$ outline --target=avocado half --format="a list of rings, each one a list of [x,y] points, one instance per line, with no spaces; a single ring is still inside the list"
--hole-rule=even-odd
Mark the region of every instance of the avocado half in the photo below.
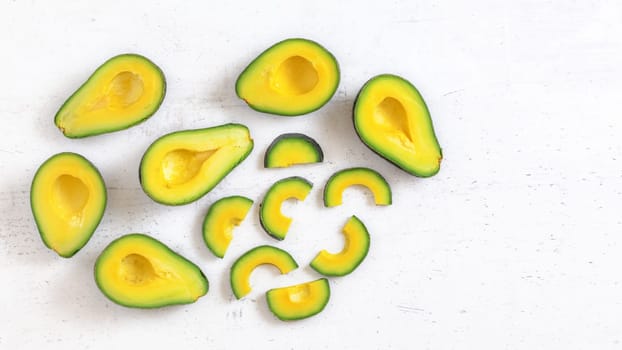
[[[167,205],[182,205],[197,200],[212,189],[239,164],[246,158],[253,148],[253,141],[246,126],[239,124],[226,124],[215,127],[174,132],[163,136],[153,142],[145,152],[140,163],[140,183],[145,193],[155,201]]]
[[[87,243],[99,224],[103,216],[107,201],[107,193],[103,178],[95,166],[83,156],[75,153],[66,152],[53,155],[41,165],[34,176],[31,187],[30,199],[32,212],[40,235],[45,245],[63,257],[69,258],[75,254]]]
[[[198,266],[181,256],[159,241],[145,234],[127,234],[113,241],[104,249],[95,262],[94,274],[97,285],[104,295],[114,302],[123,306],[139,308],[156,308],[171,305],[192,303],[208,292],[209,284],[207,279]]]
[[[434,175],[439,171],[442,158],[442,151],[435,134],[429,111],[419,91],[408,81],[396,75],[385,74],[374,77],[364,84],[359,93],[354,104],[353,115],[354,127],[360,139],[373,151],[410,174],[421,177],[429,177]]]
[[[79,138],[117,131],[128,128],[145,120],[154,114],[160,106],[164,98],[166,90],[166,82],[162,70],[155,64],[144,56],[133,54],[122,54],[109,59],[104,63],[69,97],[56,114],[54,121],[56,125],[67,138]]]
[[[310,40],[298,38],[293,38],[279,42],[267,49],[251,62],[240,75],[236,82],[236,94],[252,108],[261,112],[285,116],[297,116],[312,112],[320,108],[329,101],[337,89],[340,79],[340,73],[338,64],[335,58],[329,51],[319,44]]]

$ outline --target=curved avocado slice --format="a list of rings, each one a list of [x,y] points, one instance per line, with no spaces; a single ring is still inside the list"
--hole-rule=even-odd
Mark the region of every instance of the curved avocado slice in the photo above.
[[[273,265],[279,270],[281,274],[286,274],[298,267],[298,265],[292,256],[284,250],[272,246],[264,245],[252,249],[245,253],[239,258],[235,262],[232,267],[230,273],[230,281],[233,292],[237,299],[240,299],[251,292],[250,276],[256,267],[260,265],[267,264]]]
[[[156,112],[164,99],[166,88],[166,84],[164,75],[160,68],[147,58],[136,54],[124,54],[113,57],[101,65],[78,90],[73,93],[61,107],[54,119],[56,125],[64,135],[70,138],[79,138],[122,130],[144,121]]]
[[[429,177],[434,175],[439,171],[442,158],[442,150],[437,140],[428,108],[418,90],[409,82],[399,76],[384,74],[372,78],[362,87],[355,101],[353,112],[354,126],[359,137],[370,149],[412,175],[423,177]]]
[[[220,258],[223,258],[230,243],[233,237],[233,228],[241,223],[245,218],[253,203],[251,199],[241,196],[231,196],[222,198],[212,204],[207,213],[202,226],[204,240],[207,246],[213,254]]]
[[[286,199],[294,198],[303,202],[311,190],[313,185],[307,180],[301,177],[295,176],[282,179],[278,181],[270,187],[260,207],[260,222],[265,231],[271,236],[279,240],[283,240],[287,233],[292,220],[291,218],[283,215],[281,211],[281,205]]]
[[[330,297],[330,289],[328,281],[325,277],[317,280],[309,282],[281,288],[271,289],[266,293],[266,297],[269,308],[276,317],[283,321],[304,319],[315,315],[319,313],[324,309],[328,302]]]
[[[94,272],[97,285],[104,295],[114,302],[123,306],[139,308],[156,308],[171,305],[192,303],[208,292],[209,286],[208,281],[205,276],[197,266],[172,250],[161,242],[147,235],[141,234],[127,234],[113,241],[104,249],[96,261]]]
[[[107,201],[107,194],[103,178],[95,166],[80,154],[66,152],[57,154],[49,158],[39,167],[32,181],[30,199],[32,212],[40,235],[45,245],[63,257],[68,258],[74,255],[87,243],[102,219]]]
[[[140,181],[144,192],[156,202],[169,205],[183,205],[196,200],[204,195],[212,189],[230,172],[247,157],[253,148],[253,141],[246,126],[238,124],[227,124],[203,129],[188,130],[175,132],[162,136],[149,146],[142,158],[140,166]]]
[[[347,188],[356,185],[361,185],[366,187],[374,194],[375,205],[388,205],[392,204],[392,195],[390,186],[383,176],[374,170],[362,167],[350,168],[339,171],[332,175],[327,182],[324,191],[324,203],[326,207],[332,207],[341,205],[343,192]]]
[[[337,254],[332,254],[325,250],[320,251],[312,261],[310,265],[313,269],[325,276],[343,276],[349,274],[359,266],[366,256],[368,252],[370,243],[370,236],[365,226],[356,216],[352,216],[344,226],[342,231],[345,237],[345,244],[343,250]]]
[[[275,44],[263,52],[248,65],[238,78],[236,84],[236,94],[255,110],[262,112],[286,116],[295,116],[309,113],[318,109],[328,102],[337,89],[340,79],[340,73],[338,64],[334,56],[320,44],[306,39],[295,38],[285,40]]]
[[[279,136],[271,143],[266,152],[264,160],[264,168],[284,168],[299,164],[305,164],[322,162],[324,157],[322,150],[318,143],[313,139],[306,135],[298,133],[287,133]]]

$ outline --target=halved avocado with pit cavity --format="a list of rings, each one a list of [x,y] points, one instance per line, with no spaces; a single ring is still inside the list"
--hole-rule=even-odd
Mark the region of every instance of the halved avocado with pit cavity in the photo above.
[[[143,189],[147,195],[157,202],[169,205],[180,205],[189,203],[201,197],[213,188],[231,171],[248,156],[254,145],[247,127],[239,124],[227,124],[220,126],[202,129],[179,131],[165,135],[156,140],[146,151],[141,161],[140,168],[140,181]]]
[[[275,266],[279,270],[281,274],[286,274],[298,267],[298,265],[292,256],[284,250],[272,246],[264,245],[252,249],[245,253],[239,258],[235,262],[232,267],[230,273],[230,281],[233,292],[237,299],[240,299],[251,292],[250,276],[256,267],[260,265],[267,264]]]
[[[164,76],[160,68],[147,58],[136,54],[123,54],[110,59],[100,66],[79,89],[70,96],[57,113],[55,117],[55,123],[65,136],[72,138],[78,138],[122,130],[146,120],[158,110],[165,96],[166,84]]]
[[[271,289],[266,293],[266,297],[269,308],[274,315],[281,320],[287,321],[307,318],[315,315],[321,312],[327,304],[330,298],[330,287],[327,278],[322,278],[317,280],[305,283],[279,288]]]
[[[103,178],[95,166],[81,155],[74,153],[60,153],[51,157],[42,164],[37,171],[32,181],[30,197],[31,207],[38,230],[45,245],[63,257],[70,257],[77,253],[88,241],[101,221],[107,202],[107,194]]]
[[[192,303],[208,292],[209,284],[205,276],[197,266],[172,250],[161,242],[147,235],[141,234],[127,234],[113,241],[102,251],[95,264],[95,279],[98,287],[109,299],[118,304],[129,307],[142,308],[155,308],[171,305]]]
[[[366,187],[374,194],[375,205],[390,205],[392,202],[392,195],[390,186],[383,176],[376,171],[368,168],[360,167],[355,168],[350,168],[339,171],[332,175],[327,182],[324,191],[324,203],[326,207],[332,207],[341,205],[343,192],[347,188],[356,185],[361,185]]]
[[[286,199],[294,198],[300,201],[304,201],[312,188],[312,184],[307,180],[301,177],[295,176],[279,180],[273,184],[267,192],[265,197],[260,207],[260,222],[265,231],[271,236],[279,240],[283,240],[288,232],[292,219],[282,214],[281,209],[282,204]]]
[[[370,236],[365,226],[356,216],[352,216],[344,226],[342,231],[345,238],[345,245],[341,252],[333,254],[325,250],[320,251],[312,261],[310,265],[313,269],[325,276],[343,276],[349,274],[359,266],[366,256],[369,250],[370,240]]]
[[[266,152],[264,160],[264,168],[280,168],[289,167],[293,165],[315,163],[322,162],[324,156],[321,148],[315,140],[306,135],[298,133],[287,133],[279,136],[271,143]]]
[[[359,137],[370,149],[410,174],[421,177],[429,177],[434,175],[439,171],[442,158],[442,150],[437,140],[429,111],[418,90],[410,82],[398,76],[385,74],[372,78],[362,87],[355,101],[353,112],[354,126]]]
[[[223,258],[230,243],[233,237],[233,228],[241,223],[245,218],[253,203],[251,199],[241,196],[232,196],[222,198],[212,204],[207,213],[203,225],[203,238],[208,248],[219,258]]]
[[[332,97],[338,86],[340,78],[339,66],[334,56],[321,45],[311,40],[294,38],[282,41],[267,49],[251,62],[239,76],[236,83],[236,94],[252,108],[261,112],[287,116],[295,116],[309,113],[320,108]]]

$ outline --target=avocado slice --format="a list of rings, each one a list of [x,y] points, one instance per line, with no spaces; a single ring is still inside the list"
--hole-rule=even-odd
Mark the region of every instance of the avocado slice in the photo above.
[[[167,205],[181,205],[189,203],[198,199],[215,187],[222,179],[247,157],[253,148],[253,141],[246,126],[238,124],[226,124],[219,126],[208,128],[174,132],[163,136],[152,143],[143,155],[140,166],[140,182],[145,193],[155,201]]]
[[[239,225],[245,218],[253,203],[251,199],[241,196],[232,196],[222,198],[212,204],[207,213],[202,226],[204,240],[207,246],[214,255],[220,258],[223,258],[230,243],[233,237],[232,231],[234,227]]]
[[[300,284],[279,288],[271,289],[266,293],[266,297],[269,308],[276,317],[284,321],[304,319],[315,315],[319,313],[324,309],[328,302],[330,297],[330,289],[328,281],[325,277],[317,280]]]
[[[271,236],[279,240],[283,240],[287,233],[292,220],[291,218],[283,215],[281,211],[281,205],[286,199],[294,198],[303,202],[313,187],[312,183],[302,177],[294,176],[279,180],[269,188],[260,206],[260,222],[265,231]]]
[[[410,174],[420,177],[429,177],[434,175],[439,171],[442,158],[442,150],[437,140],[429,111],[420,93],[409,81],[395,75],[384,74],[372,78],[362,87],[355,101],[353,112],[354,125],[359,138],[373,151]]]
[[[66,152],[57,154],[49,158],[40,166],[35,174],[31,185],[30,200],[32,212],[43,243],[62,257],[69,258],[78,252],[90,239],[100,222],[104,213],[107,201],[107,193],[103,178],[95,166],[83,156],[75,153]]]
[[[104,63],[69,97],[56,114],[54,121],[56,125],[67,138],[79,138],[122,130],[144,121],[156,112],[164,99],[166,88],[166,84],[164,75],[160,68],[147,58],[136,54],[123,54],[111,58]]]
[[[96,260],[94,271],[96,284],[105,296],[115,303],[128,307],[141,308],[155,308],[172,305],[192,303],[208,292],[209,284],[207,279],[198,266],[181,256],[159,241],[147,235],[137,233],[125,235],[111,242],[102,252]]]
[[[267,264],[275,266],[279,270],[281,274],[286,274],[298,267],[298,265],[292,256],[282,249],[267,245],[263,245],[254,248],[248,251],[238,258],[233,265],[230,272],[230,281],[233,292],[237,299],[240,299],[251,292],[250,276],[256,267],[260,265]]]
[[[279,136],[271,143],[266,152],[264,160],[264,168],[284,168],[299,164],[305,164],[322,162],[324,156],[321,148],[315,140],[306,135],[298,133],[287,133]]]
[[[343,276],[349,274],[359,266],[366,256],[369,250],[370,240],[370,236],[364,224],[355,216],[351,216],[343,228],[342,231],[345,237],[345,245],[340,253],[332,254],[325,250],[320,251],[312,261],[310,266],[319,273],[326,276]]]
[[[355,167],[341,170],[332,175],[327,182],[324,191],[324,203],[326,207],[332,207],[341,205],[343,192],[347,188],[356,185],[361,185],[366,187],[374,194],[375,205],[388,205],[392,204],[392,195],[390,186],[383,176],[376,171],[369,168],[361,167]]]
[[[340,73],[338,64],[334,56],[320,44],[306,39],[295,38],[284,40],[275,44],[263,52],[248,65],[238,78],[236,84],[236,94],[242,99],[253,109],[262,112],[285,116],[297,116],[312,112],[320,108],[329,101],[337,89],[340,79]]]

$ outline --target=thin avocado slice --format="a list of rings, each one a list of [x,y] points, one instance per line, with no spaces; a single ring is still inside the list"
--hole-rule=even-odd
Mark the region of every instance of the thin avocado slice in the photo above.
[[[301,177],[295,176],[282,179],[278,181],[270,187],[266,194],[260,207],[260,222],[265,231],[271,236],[279,240],[284,240],[293,219],[282,214],[281,209],[282,204],[286,199],[294,198],[300,201],[304,201],[312,188],[312,183]]]
[[[334,56],[320,44],[306,39],[294,38],[285,40],[275,44],[263,52],[248,65],[238,78],[236,84],[236,94],[255,110],[262,112],[286,116],[295,116],[310,113],[320,108],[329,101],[337,89],[340,79],[340,73],[338,64]]]
[[[309,282],[281,288],[270,289],[266,294],[266,297],[269,308],[276,317],[284,321],[304,319],[315,315],[321,312],[327,304],[330,298],[330,287],[327,278],[323,278]]]
[[[155,308],[172,305],[192,303],[208,292],[209,284],[207,279],[198,266],[176,253],[159,241],[147,235],[138,233],[125,235],[111,242],[102,252],[96,261],[94,272],[97,285],[104,295],[114,302],[124,306],[138,308]]]
[[[267,264],[275,266],[279,270],[281,274],[286,274],[298,267],[298,265],[292,256],[282,249],[267,245],[263,245],[252,249],[245,253],[239,258],[235,262],[232,267],[230,273],[230,281],[233,292],[237,299],[240,299],[251,292],[250,276],[256,267],[260,265]]]
[[[182,205],[197,200],[212,189],[241,162],[246,158],[253,148],[253,141],[246,126],[238,124],[227,124],[219,126],[208,128],[174,132],[161,137],[151,144],[143,156],[140,165],[140,181],[144,192],[156,202],[169,205]]]
[[[345,239],[345,245],[341,252],[333,254],[325,250],[320,251],[312,261],[310,266],[319,273],[326,276],[343,276],[349,274],[359,266],[366,256],[369,250],[370,240],[370,236],[364,224],[355,216],[351,216],[343,228],[343,232]]]
[[[362,87],[355,101],[353,112],[354,125],[359,138],[373,151],[410,174],[420,177],[429,177],[434,175],[439,171],[442,158],[442,151],[435,134],[429,111],[420,93],[409,81],[395,75],[384,74],[372,78]]]
[[[264,168],[284,168],[299,164],[306,164],[322,162],[324,157],[322,150],[318,143],[313,139],[306,135],[298,133],[287,133],[279,136],[271,143],[266,152],[264,160]]]
[[[203,237],[207,246],[214,255],[220,258],[223,258],[230,243],[233,237],[233,231],[234,227],[239,225],[245,218],[253,203],[251,199],[241,196],[232,196],[222,198],[212,204],[209,208],[203,223]]]
[[[374,194],[375,205],[388,205],[392,204],[392,195],[390,186],[383,176],[373,169],[362,167],[355,167],[342,170],[335,173],[328,180],[324,190],[324,203],[326,207],[332,207],[341,205],[343,192],[347,188],[356,185],[361,185],[366,187]]]
[[[122,54],[109,59],[98,68],[94,72],[82,86],[70,96],[57,113],[54,120],[56,125],[67,138],[79,138],[122,130],[144,121],[156,112],[164,99],[166,88],[166,83],[164,75],[160,68],[147,58],[136,54]]]
[[[103,178],[95,166],[83,156],[75,153],[66,152],[54,155],[45,161],[36,172],[31,185],[30,200],[32,212],[40,235],[45,245],[62,257],[69,258],[78,252],[90,239],[100,222],[105,211],[107,200],[107,193]]]

